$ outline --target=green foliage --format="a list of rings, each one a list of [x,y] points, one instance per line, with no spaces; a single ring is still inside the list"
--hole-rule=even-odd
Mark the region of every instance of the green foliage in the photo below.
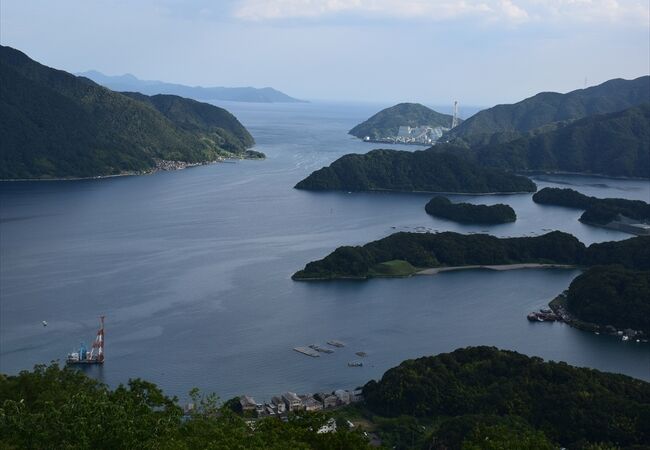
[[[510,206],[505,204],[485,205],[478,205],[467,203],[452,203],[448,198],[440,196],[436,196],[429,201],[425,207],[425,211],[431,215],[463,223],[494,224],[513,222],[517,219],[515,212]]]
[[[581,320],[603,326],[611,325],[619,329],[630,328],[650,334],[650,271],[638,271],[626,269],[621,266],[597,266],[591,268],[573,280],[569,288],[567,299],[567,307],[571,313]]]
[[[374,150],[364,155],[349,154],[340,158],[327,167],[319,169],[296,185],[296,189],[321,190],[339,190],[360,191],[379,190],[402,191],[487,193],[492,192],[535,192],[536,185],[526,177],[509,174],[497,169],[487,169],[449,152],[443,153],[431,150],[413,152],[389,150]]]
[[[409,126],[413,127],[422,126],[440,127],[451,128],[452,116],[439,113],[423,105],[415,103],[401,103],[389,108],[384,109],[350,130],[349,134],[361,138],[368,136],[372,139],[376,139],[393,136],[397,135],[400,126]]]
[[[470,347],[445,354],[405,361],[395,368],[388,370],[378,382],[370,381],[363,389],[367,407],[374,413],[389,417],[410,416],[444,420],[456,420],[447,424],[443,423],[433,437],[450,445],[446,448],[456,448],[461,438],[465,448],[477,448],[480,439],[496,439],[496,447],[478,447],[483,448],[508,448],[507,443],[521,439],[525,446],[516,448],[546,449],[551,441],[573,448],[579,448],[591,442],[610,442],[622,446],[646,444],[650,438],[650,383],[621,375],[604,373],[590,369],[573,367],[563,363],[545,362],[541,359],[488,347]],[[498,416],[507,418],[506,422],[490,420],[489,416]],[[476,419],[476,413],[488,417]],[[505,439],[500,443],[497,436]]]
[[[508,142],[476,147],[469,155],[470,159],[484,166],[516,171],[553,171],[586,173],[618,176],[650,178],[650,104],[644,103],[619,112],[588,117],[550,131],[522,137]]]
[[[416,268],[412,266],[409,262],[401,260],[393,260],[391,261],[382,262],[375,265],[370,269],[370,275],[385,277],[403,277],[412,275],[417,272]]]
[[[621,241],[614,241],[591,244],[586,251],[582,263],[588,266],[617,264],[629,269],[642,270],[650,270],[650,236],[639,236]]]
[[[631,219],[642,221],[646,221],[650,220],[650,204],[639,200],[632,200],[616,198],[609,198],[601,199],[594,197],[587,196],[571,189],[549,188],[544,188],[533,195],[533,199],[536,203],[570,207],[585,210],[579,221],[604,225],[616,220],[621,215]]]
[[[632,80],[612,79],[600,85],[563,94],[548,92],[541,93],[514,104],[500,105],[481,111],[447,133],[446,138],[463,142],[472,146],[477,146],[508,141],[520,137],[522,133],[533,131],[542,128],[542,132],[552,129],[557,122],[568,122],[590,116],[617,112],[647,102],[650,97],[650,77],[646,76]],[[560,147],[559,151],[564,152],[564,148]]]
[[[112,390],[76,370],[52,366],[36,366],[33,372],[25,371],[16,376],[0,376],[0,448],[135,449],[283,449],[287,448],[306,449],[362,449],[368,447],[365,438],[359,433],[343,429],[334,433],[317,434],[316,430],[326,421],[326,417],[319,414],[292,415],[286,423],[273,418],[257,421],[252,428],[228,407],[221,407],[215,395],[202,396],[196,389],[190,394],[197,407],[185,418],[174,400],[167,397],[153,384],[140,380],[131,380],[127,385]]]
[[[367,244],[362,247],[340,247],[322,260],[308,263],[304,269],[294,274],[293,278],[297,280],[306,279],[364,278],[379,274],[370,270],[378,264],[400,259],[418,268],[471,265],[487,265],[525,263],[542,263],[577,264],[584,258],[585,246],[571,235],[557,231],[534,237],[502,238],[481,234],[467,235],[451,232],[435,233],[412,233],[400,232]]]
[[[222,155],[243,154],[252,143],[252,139],[248,133],[231,114],[220,108],[173,96],[156,96],[150,99],[145,96],[132,94],[136,99],[103,88],[86,79],[44,66],[30,59],[22,53],[9,47],[0,47],[0,179],[21,178],[86,177],[145,171],[155,166],[155,159],[180,160],[193,163],[213,160]]]

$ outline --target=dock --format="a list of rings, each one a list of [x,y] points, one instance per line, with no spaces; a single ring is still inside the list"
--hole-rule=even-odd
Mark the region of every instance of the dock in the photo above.
[[[311,357],[318,357],[320,356],[318,352],[308,347],[302,346],[298,346],[300,347],[294,347],[293,350],[295,351]]]
[[[336,347],[345,347],[345,345],[343,342],[336,340],[331,340],[326,342],[328,343],[326,344]]]
[[[309,349],[310,348],[318,352],[330,354],[334,352],[333,350],[326,348],[321,347],[315,344],[311,344],[313,345],[309,345]]]

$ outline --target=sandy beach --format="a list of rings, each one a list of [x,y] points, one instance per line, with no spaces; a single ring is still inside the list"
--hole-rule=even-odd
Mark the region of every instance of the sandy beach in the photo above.
[[[496,265],[473,265],[463,266],[441,267],[424,269],[416,272],[416,275],[434,275],[441,272],[472,269],[483,269],[500,271],[524,269],[533,269],[548,268],[567,269],[576,268],[577,266],[573,265],[551,264],[529,263],[522,263],[518,264]]]

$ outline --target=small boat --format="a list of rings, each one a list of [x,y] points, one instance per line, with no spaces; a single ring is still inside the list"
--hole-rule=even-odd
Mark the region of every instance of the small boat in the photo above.
[[[354,362],[348,362],[348,366],[351,367],[362,367],[364,363],[356,361]]]
[[[358,351],[360,352],[355,352],[356,355],[360,357],[366,357],[367,355],[367,353],[362,351]]]
[[[43,327],[46,327],[48,325],[47,321],[43,320],[42,323]]]
[[[625,335],[623,336],[622,337],[622,341],[627,341],[629,340],[629,336]]]
[[[335,347],[339,347],[340,348],[345,346],[346,345],[342,342],[337,340],[329,340],[331,341],[327,341],[327,344]]]

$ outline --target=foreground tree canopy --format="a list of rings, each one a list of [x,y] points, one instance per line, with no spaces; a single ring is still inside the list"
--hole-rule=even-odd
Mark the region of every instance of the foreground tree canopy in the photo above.
[[[531,358],[514,352],[488,347],[470,347],[445,354],[406,361],[385,373],[381,380],[368,382],[363,390],[367,407],[375,414],[386,417],[416,417],[423,421],[436,418],[440,424],[431,435],[423,437],[422,447],[439,449],[520,448],[536,449],[565,447],[574,448],[593,448],[590,444],[601,444],[603,448],[642,448],[650,442],[650,384],[627,376],[600,372],[596,370],[572,367],[564,363],[545,362],[540,358]]]
[[[358,449],[367,448],[367,440],[359,433],[342,428],[333,433],[318,434],[316,430],[325,423],[326,418],[319,414],[293,415],[287,423],[276,419],[262,419],[252,428],[239,416],[226,407],[220,407],[214,397],[201,398],[193,391],[197,407],[189,417],[184,417],[181,408],[152,383],[140,380],[131,380],[127,385],[112,390],[76,370],[53,366],[37,366],[33,372],[25,371],[16,376],[0,376],[0,448],[13,449],[31,448],[102,449],[285,449]]]

